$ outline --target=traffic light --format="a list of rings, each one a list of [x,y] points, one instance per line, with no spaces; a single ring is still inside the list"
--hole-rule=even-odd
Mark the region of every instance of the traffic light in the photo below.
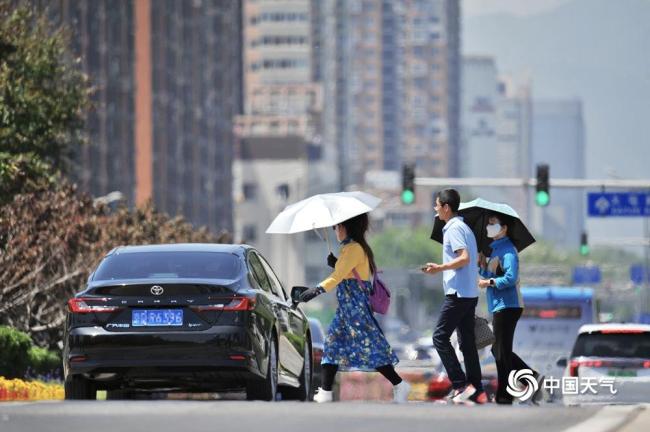
[[[402,187],[401,200],[403,204],[408,205],[415,203],[415,164],[404,164],[402,168]]]
[[[549,171],[550,169],[548,164],[537,164],[536,171],[536,176],[537,180],[535,201],[538,206],[543,207],[548,206],[550,202],[549,183]]]
[[[586,232],[582,232],[581,236],[580,253],[583,257],[589,255],[590,250],[589,249],[588,240],[588,236]]]

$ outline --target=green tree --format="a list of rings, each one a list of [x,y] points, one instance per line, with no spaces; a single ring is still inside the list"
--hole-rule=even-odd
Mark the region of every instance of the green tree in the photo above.
[[[0,206],[6,204],[12,200],[15,195],[22,193],[28,193],[53,186],[61,180],[59,175],[54,172],[50,165],[44,162],[33,154],[29,153],[16,155],[4,152],[0,152]]]
[[[418,227],[391,227],[371,237],[370,241],[378,266],[388,268],[418,268],[426,262],[440,262],[441,258],[441,245],[430,239],[431,227],[423,226]]]
[[[216,236],[204,228],[195,228],[181,217],[172,218],[148,205],[131,210],[124,206],[110,212],[106,206],[96,206],[88,195],[79,195],[73,186],[64,182],[56,187],[35,192],[16,195],[12,203],[0,207],[0,325],[7,325],[28,333],[38,345],[54,348],[61,337],[66,315],[66,301],[76,292],[83,288],[89,274],[107,252],[119,245],[132,245],[166,243],[226,243],[232,240],[226,232]]]
[[[89,105],[90,86],[87,78],[76,66],[67,49],[69,38],[65,29],[52,27],[45,16],[36,15],[28,6],[12,7],[12,2],[0,1],[0,144],[2,181],[12,180],[11,174],[17,170],[5,166],[20,164],[24,167],[29,166],[32,173],[50,175],[49,171],[69,172],[71,155],[77,145],[83,144],[84,113]],[[23,158],[21,162],[11,161],[13,156]],[[17,181],[16,185],[25,184]]]

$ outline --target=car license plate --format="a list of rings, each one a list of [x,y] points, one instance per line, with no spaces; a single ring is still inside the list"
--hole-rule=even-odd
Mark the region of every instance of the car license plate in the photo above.
[[[633,370],[609,370],[608,372],[608,376],[621,377],[636,377],[637,375],[637,371]]]
[[[132,326],[135,327],[162,326],[183,326],[183,309],[139,309],[132,311]]]

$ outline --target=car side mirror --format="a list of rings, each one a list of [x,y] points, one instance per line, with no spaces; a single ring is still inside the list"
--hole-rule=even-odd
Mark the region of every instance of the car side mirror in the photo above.
[[[299,298],[302,293],[309,289],[308,287],[302,286],[294,286],[291,291],[291,299],[294,306],[297,306],[300,302]]]
[[[556,364],[558,367],[562,367],[563,368],[567,366],[568,362],[567,358],[565,357],[561,357],[557,359]]]

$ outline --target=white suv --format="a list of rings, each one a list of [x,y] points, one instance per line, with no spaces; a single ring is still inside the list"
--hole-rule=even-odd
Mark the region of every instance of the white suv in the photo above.
[[[566,389],[562,388],[566,405],[587,402],[629,403],[650,402],[650,325],[632,324],[595,324],[583,325],[580,329],[569,359],[563,358],[558,360],[558,366],[565,366],[564,377],[577,377],[579,389],[578,394],[567,394]],[[613,391],[610,387],[613,380]]]

